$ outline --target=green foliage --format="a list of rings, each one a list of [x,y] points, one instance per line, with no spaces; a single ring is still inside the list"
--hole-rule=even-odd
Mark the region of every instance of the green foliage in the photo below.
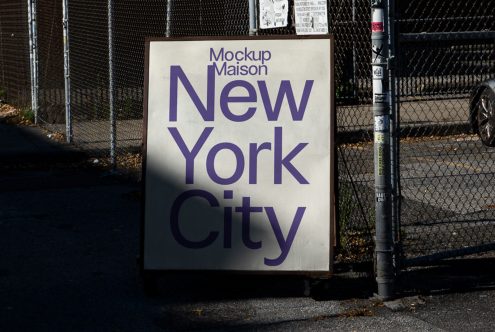
[[[34,123],[35,121],[35,115],[31,108],[22,108],[20,111],[21,118],[24,120],[29,122],[30,123]]]
[[[5,101],[7,93],[6,89],[4,87],[0,87],[0,101]]]

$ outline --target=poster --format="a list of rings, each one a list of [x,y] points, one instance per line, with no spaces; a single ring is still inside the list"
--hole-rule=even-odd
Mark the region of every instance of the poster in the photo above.
[[[288,26],[288,0],[260,0],[259,3],[260,12],[260,16],[259,20],[261,29],[266,29],[284,27]]]
[[[328,34],[328,17],[327,0],[294,0],[295,22],[297,35],[309,35]]]
[[[333,70],[331,66],[332,40],[328,36],[316,38],[181,40],[151,40],[147,48],[145,163],[144,260],[144,269],[151,270],[299,271],[322,272],[330,270],[333,210],[331,202],[332,180],[332,80]]]

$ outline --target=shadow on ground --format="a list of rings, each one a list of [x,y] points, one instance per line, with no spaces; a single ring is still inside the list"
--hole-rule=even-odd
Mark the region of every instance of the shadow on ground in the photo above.
[[[490,289],[495,289],[495,258],[490,257],[488,258],[468,258],[447,260],[439,262],[434,265],[427,265],[410,268],[401,274],[399,281],[400,288],[399,293],[404,296],[412,294],[421,294],[426,295],[471,292]]]

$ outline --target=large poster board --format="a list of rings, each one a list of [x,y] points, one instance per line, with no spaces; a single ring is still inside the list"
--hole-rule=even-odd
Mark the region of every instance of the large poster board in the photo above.
[[[331,267],[333,205],[331,201],[333,164],[332,146],[333,78],[333,45],[331,36],[322,37],[199,39],[152,39],[147,42],[145,121],[144,206],[142,256],[145,270],[201,270],[295,272],[329,272]]]

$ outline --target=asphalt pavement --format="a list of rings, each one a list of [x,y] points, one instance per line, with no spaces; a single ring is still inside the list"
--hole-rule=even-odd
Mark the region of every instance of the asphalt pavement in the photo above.
[[[123,177],[92,166],[87,162],[88,156],[75,152],[72,147],[49,139],[44,131],[33,126],[26,133],[25,128],[0,124],[0,331],[188,331],[197,330],[220,331],[329,331],[491,331],[495,325],[495,262],[490,259],[474,258],[447,262],[434,266],[418,267],[401,276],[397,301],[383,303],[373,298],[374,280],[365,274],[339,273],[328,280],[316,282],[300,277],[205,274],[196,273],[164,274],[160,276],[154,294],[144,293],[137,265],[140,218],[140,185],[136,178]]]

